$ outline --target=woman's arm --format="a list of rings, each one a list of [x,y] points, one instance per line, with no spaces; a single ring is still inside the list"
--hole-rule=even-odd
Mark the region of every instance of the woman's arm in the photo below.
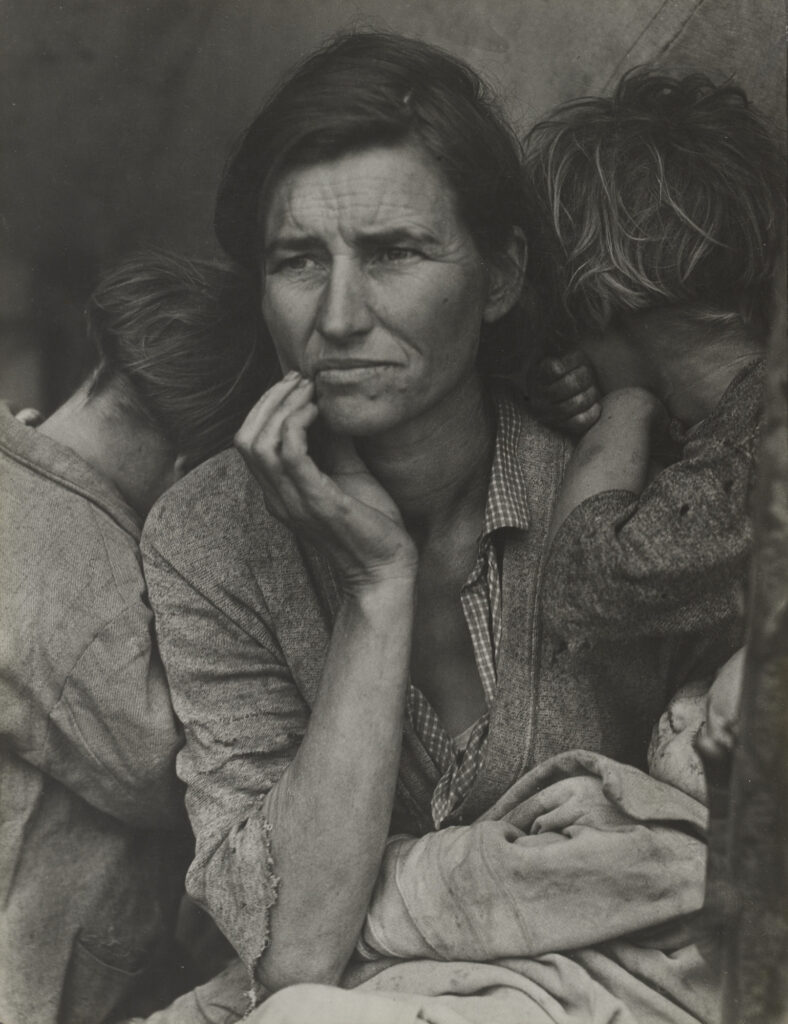
[[[400,751],[412,612],[412,588],[405,584],[381,587],[345,600],[337,618],[318,694],[303,741],[293,761],[266,799],[264,811],[272,829],[272,842],[279,879],[279,897],[271,916],[271,942],[257,972],[260,982],[273,990],[298,981],[337,982],[354,948],[380,864],[389,827]]]
[[[266,801],[280,879],[279,899],[272,913],[270,946],[258,969],[258,978],[267,988],[279,988],[297,981],[337,982],[354,948],[380,864],[390,820],[401,747],[402,724],[410,654],[417,556],[393,502],[366,470],[349,441],[333,449],[331,476],[318,469],[307,449],[307,429],[317,416],[312,383],[293,373],[267,393],[249,415],[235,442],[275,514],[301,537],[310,540],[330,558],[339,574],[343,594],[312,715],[299,751]]]
[[[196,593],[188,594],[189,580],[174,584],[149,536],[146,543],[157,622],[177,712],[185,717],[187,745],[181,769],[189,772],[189,805],[199,848],[190,876],[190,888],[209,908],[266,989],[304,981],[336,982],[352,952],[381,860],[389,825],[399,759],[413,611],[415,552],[392,503],[349,452],[344,453],[332,477],[319,471],[307,453],[305,431],[315,412],[308,387],[297,390],[292,379],[272,389],[250,415],[237,443],[278,516],[330,555],[340,575],[342,595],[312,711],[302,739],[289,728],[287,717],[276,723],[275,702],[266,708],[241,707],[241,703],[283,697],[286,716],[294,712],[292,686],[280,658],[275,621],[249,623],[245,629],[262,637],[262,647]],[[209,689],[225,698],[212,714],[234,718],[245,740],[233,741],[229,721],[218,731],[207,700],[200,707],[188,706],[195,693],[195,674],[205,697]],[[189,669],[188,634],[201,633],[201,647],[217,646],[216,678],[202,660]],[[242,551],[229,554],[237,562],[245,557]]]

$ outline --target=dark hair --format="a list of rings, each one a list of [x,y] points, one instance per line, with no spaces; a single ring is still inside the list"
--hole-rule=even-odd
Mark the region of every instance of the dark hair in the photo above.
[[[565,333],[604,329],[617,314],[658,306],[687,305],[701,319],[722,324],[739,318],[763,331],[770,302],[770,286],[779,242],[781,159],[776,143],[741,89],[730,84],[716,85],[701,73],[676,78],[654,69],[636,68],[624,75],[611,98],[583,98],[563,104],[531,130],[526,140],[526,171],[532,198],[541,214],[532,226],[530,280],[551,303]]]
[[[524,194],[519,143],[483,81],[468,65],[434,46],[397,35],[363,31],[341,35],[310,56],[283,81],[241,139],[226,168],[218,193],[215,214],[215,233],[226,252],[246,268],[259,265],[260,222],[272,190],[286,172],[376,145],[391,145],[414,139],[438,164],[455,193],[458,211],[483,257],[504,249],[516,224],[526,230],[526,198]]]
[[[86,306],[89,336],[98,350],[99,362],[89,389],[92,396],[116,385],[125,403],[162,433],[178,453],[185,456],[189,469],[228,446],[246,414],[271,381],[271,371],[264,363],[258,336],[259,313],[254,287],[246,275],[222,263],[190,260],[165,252],[146,252],[129,257],[102,278]]]

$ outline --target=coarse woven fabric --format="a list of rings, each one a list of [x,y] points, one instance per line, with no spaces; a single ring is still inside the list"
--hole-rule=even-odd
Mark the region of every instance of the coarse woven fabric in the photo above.
[[[0,708],[0,1014],[3,1024],[102,1024],[123,998],[152,985],[146,969],[170,939],[190,846],[181,787],[174,772],[174,758],[181,739],[152,635],[152,613],[147,605],[138,544],[141,523],[116,490],[70,450],[16,421],[5,406],[0,408]]]
[[[603,664],[611,649],[625,642],[675,637],[674,689],[691,679],[709,677],[743,643],[746,584],[752,549],[752,503],[763,400],[764,362],[756,359],[734,378],[711,415],[686,434],[675,432],[682,449],[679,459],[659,473],[639,496],[621,491],[599,493],[583,502],[566,518],[554,539],[545,574],[544,613],[553,658],[571,672],[571,666],[591,662]]]
[[[186,883],[195,900],[206,906],[251,970],[268,943],[270,909],[276,898],[276,835],[271,835],[264,809],[265,798],[296,754],[319,683],[339,596],[330,565],[268,513],[259,488],[238,454],[230,451],[207,462],[170,490],[151,512],[143,536],[143,553],[159,637],[177,714],[185,726],[186,744],[177,761],[198,846]],[[517,407],[521,423],[515,456],[524,471],[528,508],[527,529],[503,531],[501,554],[502,637],[497,659],[497,682],[484,761],[471,789],[452,816],[453,825],[473,821],[530,768],[558,752],[580,747],[644,768],[650,732],[676,686],[676,656],[714,627],[714,601],[707,616],[696,616],[692,638],[680,624],[674,634],[651,635],[647,629],[611,644],[603,662],[557,660],[542,633],[538,611],[550,518],[569,451],[568,444],[532,419],[522,402]],[[391,832],[418,836],[432,830],[430,804],[440,774],[407,720]],[[725,658],[737,644],[731,639],[718,656]],[[741,590],[745,568],[733,585]]]

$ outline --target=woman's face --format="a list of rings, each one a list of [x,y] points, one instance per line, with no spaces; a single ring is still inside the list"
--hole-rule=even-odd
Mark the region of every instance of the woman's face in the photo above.
[[[284,370],[295,369],[315,381],[318,407],[325,421],[337,432],[360,436],[378,434],[435,410],[473,376],[482,321],[495,319],[506,311],[492,297],[492,277],[455,208],[454,193],[437,165],[415,144],[372,148],[287,173],[272,193],[264,225],[263,313]]]

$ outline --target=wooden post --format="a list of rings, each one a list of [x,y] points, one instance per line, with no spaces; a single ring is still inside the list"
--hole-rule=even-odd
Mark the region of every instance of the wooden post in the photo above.
[[[767,360],[766,422],[760,456],[756,522],[756,551],[749,621],[748,648],[740,717],[740,734],[728,783],[711,772],[710,857],[706,905],[723,929],[723,1024],[784,1024],[788,1019],[788,357],[783,272]]]

